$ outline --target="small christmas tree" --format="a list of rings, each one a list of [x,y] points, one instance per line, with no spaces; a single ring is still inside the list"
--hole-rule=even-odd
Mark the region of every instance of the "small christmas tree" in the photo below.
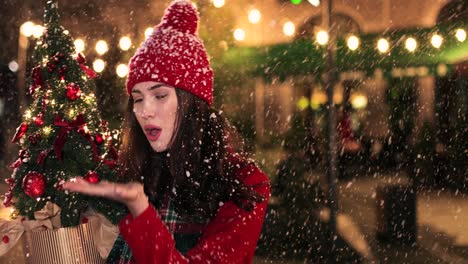
[[[84,65],[86,59],[80,54],[73,56],[75,51],[72,39],[68,32],[60,26],[56,0],[47,1],[44,16],[44,25],[46,29],[42,38],[36,45],[34,59],[37,64],[32,70],[30,92],[33,102],[25,112],[22,123],[14,134],[13,142],[20,145],[19,159],[11,165],[15,172],[6,180],[11,189],[5,194],[4,206],[15,206],[14,215],[19,215],[34,219],[34,212],[41,210],[49,201],[61,207],[61,223],[63,227],[77,226],[80,222],[82,213],[90,206],[107,217],[115,225],[126,212],[123,205],[108,200],[60,191],[61,182],[77,176],[82,176],[90,182],[96,182],[102,180],[116,181],[117,175],[116,166],[117,154],[112,143],[112,138],[106,122],[101,120],[97,111],[97,103],[93,91],[95,87],[92,79],[96,74]]]

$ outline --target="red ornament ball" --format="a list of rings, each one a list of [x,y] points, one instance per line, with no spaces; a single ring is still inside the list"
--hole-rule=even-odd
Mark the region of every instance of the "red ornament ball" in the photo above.
[[[34,119],[34,121],[35,125],[40,127],[41,126],[44,124],[43,117],[43,113],[39,113]]]
[[[103,136],[99,133],[97,135],[96,133],[95,140],[96,144],[100,145],[101,144],[105,141],[104,140]]]
[[[76,85],[72,83],[72,84],[67,85],[66,92],[66,94],[67,98],[73,101],[77,99],[81,96],[81,91],[78,85]]]
[[[6,244],[9,243],[9,236],[8,235],[4,235],[2,239],[2,242]]]
[[[98,176],[97,172],[93,171],[89,171],[85,176],[84,179],[90,183],[97,183],[100,181],[99,174]]]
[[[27,195],[33,198],[39,198],[44,192],[46,183],[43,175],[37,172],[29,172],[23,179],[22,186],[25,193]]]

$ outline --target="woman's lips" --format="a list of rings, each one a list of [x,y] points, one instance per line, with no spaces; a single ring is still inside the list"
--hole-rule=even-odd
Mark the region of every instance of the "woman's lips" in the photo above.
[[[155,141],[159,138],[162,131],[163,130],[159,127],[150,125],[148,125],[144,127],[144,131],[149,141]]]

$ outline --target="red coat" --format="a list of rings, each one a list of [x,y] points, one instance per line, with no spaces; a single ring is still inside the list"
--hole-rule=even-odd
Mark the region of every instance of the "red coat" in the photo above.
[[[248,212],[231,202],[226,202],[218,209],[218,213],[209,223],[194,248],[188,251],[184,257],[175,247],[175,242],[172,235],[161,219],[156,209],[151,205],[134,220],[130,213],[119,224],[120,231],[130,248],[137,263],[145,264],[156,263],[160,264],[173,263],[228,263],[233,264],[238,263],[251,264],[257,242],[260,235],[268,199],[263,202],[257,204],[252,212]],[[249,186],[253,186],[255,191],[269,199],[270,191],[269,181],[265,174],[252,164],[238,171],[239,179]]]

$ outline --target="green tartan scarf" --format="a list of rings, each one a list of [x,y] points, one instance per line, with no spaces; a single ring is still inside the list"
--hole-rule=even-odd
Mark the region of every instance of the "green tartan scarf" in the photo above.
[[[166,199],[167,201],[163,202],[163,206],[158,211],[163,221],[173,235],[177,250],[183,254],[186,254],[189,250],[195,246],[201,234],[202,227],[206,225],[206,223],[200,224],[194,224],[185,222],[181,220],[176,213],[170,200],[171,199]],[[135,263],[130,248],[121,235],[119,235],[116,240],[112,249],[107,259],[106,263],[117,264],[126,264]],[[187,233],[185,230],[198,230],[198,232]]]

